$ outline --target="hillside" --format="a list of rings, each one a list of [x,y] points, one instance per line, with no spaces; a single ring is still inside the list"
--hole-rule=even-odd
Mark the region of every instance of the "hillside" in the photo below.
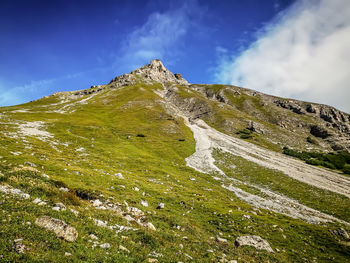
[[[287,148],[299,151],[347,155],[350,151],[350,115],[329,106],[271,96],[247,89],[225,85],[190,84],[179,74],[173,74],[158,60],[152,60],[150,64],[114,79],[109,84],[94,86],[86,90],[58,93],[21,105],[0,108],[0,221],[0,262],[237,262],[350,262],[350,201],[350,177],[337,167],[333,169],[312,165],[282,153]]]

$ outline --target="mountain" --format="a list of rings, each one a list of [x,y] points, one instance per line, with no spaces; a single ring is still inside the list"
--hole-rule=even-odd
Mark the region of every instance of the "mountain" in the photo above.
[[[150,64],[116,78],[107,84],[95,86],[85,90],[58,93],[21,105],[0,108],[0,209],[0,260],[10,262],[350,262],[349,238],[350,224],[350,178],[347,173],[350,166],[350,115],[329,106],[276,97],[239,87],[226,85],[189,84],[180,74],[172,74],[160,60],[152,60]]]

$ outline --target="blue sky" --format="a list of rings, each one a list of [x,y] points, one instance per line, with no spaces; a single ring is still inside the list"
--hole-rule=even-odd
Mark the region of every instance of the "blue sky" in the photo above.
[[[171,71],[181,73],[190,83],[222,83],[239,85],[272,94],[331,104],[349,112],[350,108],[344,98],[350,94],[347,84],[349,73],[346,60],[348,55],[347,36],[348,22],[350,15],[348,11],[349,4],[348,0],[300,0],[190,1],[92,1],[62,0],[38,1],[0,0],[0,106],[11,105],[27,102],[55,92],[88,88],[92,85],[105,84],[118,75],[126,73],[147,63],[154,58],[160,58]],[[331,25],[318,26],[321,16],[326,16]],[[329,92],[335,93],[333,85],[342,86],[336,91],[336,98],[330,99]],[[324,71],[333,76],[323,80],[319,79]],[[339,62],[343,69],[340,74],[334,67]],[[315,62],[315,56],[323,57],[325,51],[327,55],[325,60],[319,59]],[[345,44],[332,46],[333,42],[339,40]],[[315,89],[317,80],[325,84]],[[320,69],[314,65],[331,64]],[[324,34],[314,34],[321,29]],[[315,54],[311,54],[315,49],[320,51]]]

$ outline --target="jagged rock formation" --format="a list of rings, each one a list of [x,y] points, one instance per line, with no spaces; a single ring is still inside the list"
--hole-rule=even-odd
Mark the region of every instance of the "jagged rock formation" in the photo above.
[[[181,74],[177,73],[174,74],[164,67],[163,63],[158,59],[154,59],[148,64],[142,67],[131,72],[132,73],[122,75],[117,77],[110,82],[111,87],[116,87],[135,84],[136,82],[141,81],[149,84],[155,82],[165,84],[170,83],[174,83],[182,85],[189,85],[189,83],[183,78]]]

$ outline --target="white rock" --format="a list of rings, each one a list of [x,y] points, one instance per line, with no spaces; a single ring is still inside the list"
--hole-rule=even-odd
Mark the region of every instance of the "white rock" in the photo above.
[[[59,190],[63,192],[69,192],[69,189],[64,187],[60,187]]]
[[[124,179],[123,175],[121,173],[117,173],[112,176],[114,176],[118,178],[119,179]]]
[[[134,191],[138,191],[141,190],[137,187],[134,187],[133,189]]]
[[[93,206],[96,207],[98,207],[102,205],[104,203],[102,202],[98,199],[91,201]]]
[[[68,252],[65,252],[65,256],[72,256],[72,254]]]
[[[164,209],[165,205],[164,203],[159,203],[159,206],[158,204],[157,209]]]
[[[34,204],[38,204],[38,203],[42,202],[41,199],[37,198],[36,197],[33,201]]]
[[[99,219],[94,219],[95,224],[99,227],[108,227],[108,225],[106,221],[98,220]]]
[[[61,209],[59,210],[65,211],[66,210],[66,206],[62,203],[55,203],[55,207],[59,207]]]
[[[92,234],[90,234],[89,237],[93,240],[98,240],[98,237],[96,235]]]
[[[100,247],[104,249],[108,249],[112,246],[108,243],[102,243],[104,244],[100,244]]]
[[[17,196],[21,198],[28,199],[30,198],[30,195],[23,192],[19,189],[13,188],[9,186],[5,185],[0,185],[0,192],[2,192],[6,194],[11,194]]]
[[[126,252],[130,252],[127,248],[121,245],[119,245],[119,249]]]
[[[141,200],[141,205],[145,206],[143,207],[148,207],[148,202],[143,200]]]
[[[223,243],[227,243],[228,242],[227,239],[219,237],[218,235],[216,238],[217,241]]]
[[[145,224],[145,227],[151,230],[155,231],[156,229],[154,225],[150,222],[149,222]]]

